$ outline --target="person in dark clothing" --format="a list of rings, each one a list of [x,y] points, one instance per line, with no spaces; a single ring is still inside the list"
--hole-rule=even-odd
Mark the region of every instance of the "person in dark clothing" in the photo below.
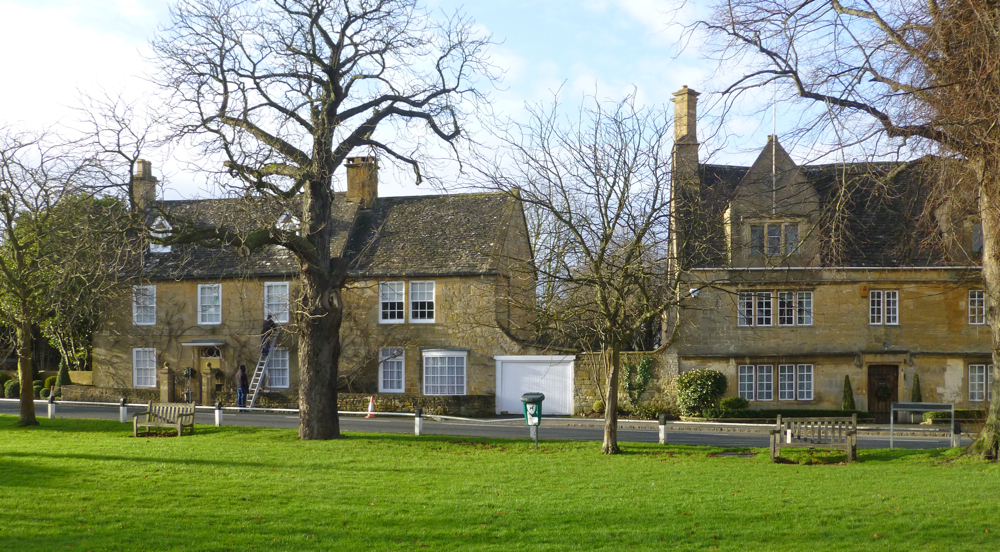
[[[241,364],[238,368],[235,379],[237,388],[237,399],[238,407],[246,407],[246,403],[249,387],[249,382],[245,365]]]
[[[271,343],[271,339],[276,330],[278,325],[273,319],[269,314],[264,322],[261,335],[262,354],[265,358],[270,351]]]

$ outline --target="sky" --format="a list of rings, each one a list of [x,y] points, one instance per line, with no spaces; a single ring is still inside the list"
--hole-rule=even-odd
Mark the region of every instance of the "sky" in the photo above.
[[[489,51],[493,63],[505,70],[504,82],[491,93],[496,111],[515,119],[523,116],[525,103],[551,101],[556,90],[564,103],[578,103],[587,93],[602,99],[619,99],[634,89],[639,104],[671,109],[670,96],[684,84],[699,90],[716,74],[715,67],[690,44],[680,49],[679,28],[672,22],[688,20],[698,15],[690,4],[679,7],[671,0],[427,0],[428,6],[448,14],[460,8],[499,43]],[[0,87],[0,125],[32,130],[73,129],[77,116],[79,92],[123,94],[126,98],[139,98],[152,93],[149,39],[169,20],[167,0],[0,0],[0,51],[4,51],[4,86]],[[168,158],[153,170],[165,183],[164,197],[170,199],[218,196],[222,191],[210,187],[177,158],[184,158],[184,152],[174,152],[176,158]],[[735,118],[729,123],[738,141],[731,143],[731,154],[723,162],[752,163],[752,149],[762,147],[771,131],[769,116],[761,114]],[[380,195],[406,195],[435,191],[416,187],[405,175],[391,174],[380,182]]]

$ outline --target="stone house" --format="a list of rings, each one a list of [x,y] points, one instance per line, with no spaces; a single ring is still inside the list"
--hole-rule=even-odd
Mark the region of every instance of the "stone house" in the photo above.
[[[530,301],[533,296],[532,253],[521,202],[507,194],[488,193],[378,198],[377,168],[373,158],[351,158],[348,163],[348,192],[337,194],[331,222],[336,228],[330,256],[349,260],[340,364],[342,409],[353,410],[367,408],[368,395],[375,395],[381,409],[405,409],[420,406],[439,412],[493,414],[496,389],[494,356],[526,353],[517,340],[530,320]],[[261,325],[268,314],[283,327],[268,363],[258,405],[294,404],[298,397],[297,337],[294,328],[297,262],[289,251],[274,246],[250,255],[231,248],[153,244],[144,258],[144,282],[135,286],[130,305],[124,305],[95,338],[93,358],[95,392],[172,400],[190,399],[200,403],[235,402],[233,379],[239,364],[245,364],[251,373],[259,358]],[[242,200],[155,201],[155,182],[147,162],[140,162],[134,183],[149,213],[169,213],[169,218],[235,228],[272,224],[287,229],[296,228],[295,205],[265,207]],[[163,216],[149,215],[152,232],[166,232],[170,225]]]
[[[704,367],[725,373],[729,381],[727,396],[744,396],[753,408],[841,408],[845,375],[851,379],[857,407],[887,422],[890,403],[910,400],[914,377],[919,376],[924,401],[954,403],[957,408],[981,408],[988,398],[992,369],[981,272],[982,231],[975,213],[975,199],[940,193],[936,185],[943,180],[970,177],[959,169],[928,157],[908,163],[797,165],[772,135],[752,166],[729,166],[701,163],[698,156],[696,92],[685,87],[675,94],[674,209],[676,216],[675,249],[685,261],[688,295],[682,302],[677,340],[664,361],[673,374]]]

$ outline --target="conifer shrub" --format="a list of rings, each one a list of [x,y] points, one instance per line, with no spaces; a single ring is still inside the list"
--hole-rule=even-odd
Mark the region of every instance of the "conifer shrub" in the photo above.
[[[846,411],[855,411],[856,409],[855,401],[851,382],[849,376],[845,375],[843,392],[842,409]]]
[[[913,386],[911,392],[911,402],[917,403],[922,402],[922,392],[921,392],[919,376],[914,374]]]

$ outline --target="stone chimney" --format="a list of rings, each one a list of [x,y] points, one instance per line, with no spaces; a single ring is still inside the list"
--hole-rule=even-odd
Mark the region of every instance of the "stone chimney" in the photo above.
[[[671,227],[670,233],[671,271],[675,274],[688,269],[692,265],[694,255],[702,245],[697,241],[704,238],[705,232],[700,227],[703,223],[700,211],[699,144],[697,138],[697,101],[698,93],[684,85],[681,90],[673,94],[675,107],[674,123],[675,127],[675,138],[672,152]]]
[[[375,156],[349,157],[345,165],[347,170],[347,198],[351,200],[355,199],[360,200],[360,208],[370,208],[378,198],[378,168]]]
[[[673,94],[675,107],[674,121],[675,135],[672,158],[673,181],[676,189],[683,189],[687,191],[695,191],[699,188],[698,173],[698,166],[699,162],[698,151],[699,145],[697,137],[697,98],[700,94],[684,85],[678,92]]]
[[[157,180],[152,174],[152,167],[151,162],[140,159],[136,161],[135,172],[132,178],[131,190],[133,206],[140,211],[147,209],[152,203],[156,201],[156,188]]]

